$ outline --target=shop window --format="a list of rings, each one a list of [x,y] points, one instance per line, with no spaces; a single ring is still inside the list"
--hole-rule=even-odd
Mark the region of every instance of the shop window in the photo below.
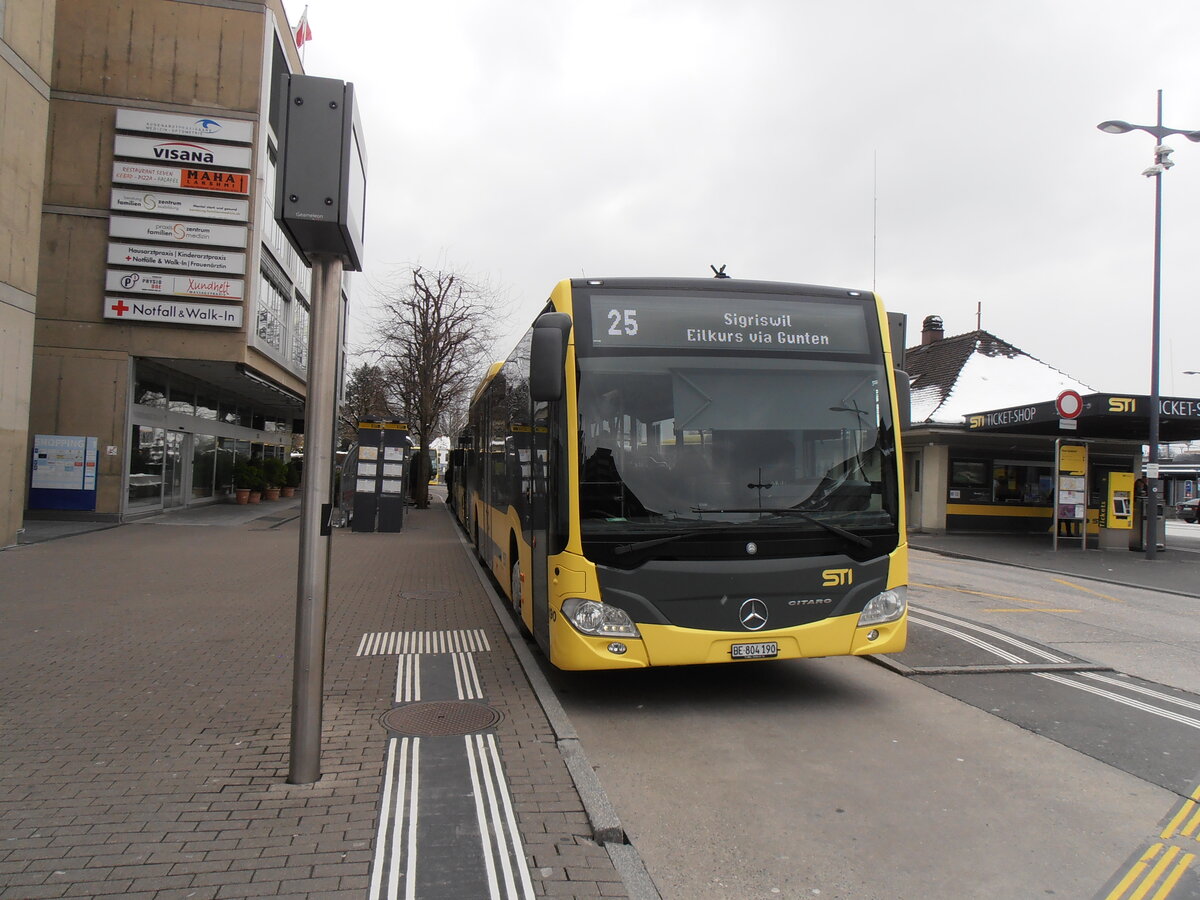
[[[298,370],[306,371],[308,362],[309,327],[309,309],[301,302],[292,303],[293,311],[292,334],[292,363]]]
[[[285,315],[285,305],[288,301],[271,280],[260,272],[259,283],[259,295],[257,299],[257,335],[266,344],[278,351],[282,351],[284,345]]]
[[[134,392],[134,403],[139,405],[156,408],[166,408],[167,402],[167,391],[165,379],[143,371],[143,366],[139,364],[136,370]]]
[[[997,460],[993,467],[993,499],[998,503],[1046,506],[1051,505],[1053,494],[1053,471],[1049,465],[1037,465],[1026,462]]]
[[[170,386],[169,399],[169,410],[174,413],[191,416],[195,415],[195,391],[191,386],[179,384],[173,381]]]
[[[199,395],[196,400],[196,417],[203,419],[213,421],[217,419],[219,406],[215,398]]]

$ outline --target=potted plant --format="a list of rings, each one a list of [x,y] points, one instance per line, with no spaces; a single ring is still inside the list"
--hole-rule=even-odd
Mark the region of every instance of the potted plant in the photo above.
[[[264,500],[279,500],[281,488],[286,483],[286,464],[279,458],[271,457],[262,460],[262,473],[264,481]]]
[[[235,489],[235,499],[238,504],[253,503],[258,503],[261,498],[261,492],[263,484],[262,472],[257,462],[243,455],[238,457],[233,469],[233,474]]]
[[[293,497],[296,488],[300,486],[302,469],[300,461],[296,459],[292,459],[286,464],[285,471],[285,482],[282,489],[281,496],[286,497]]]

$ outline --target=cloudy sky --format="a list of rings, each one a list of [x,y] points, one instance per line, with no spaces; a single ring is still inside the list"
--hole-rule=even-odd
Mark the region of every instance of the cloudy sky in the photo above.
[[[941,315],[949,336],[981,326],[1100,391],[1149,392],[1155,182],[1140,173],[1153,162],[1154,139],[1141,131],[1112,137],[1095,129],[1105,119],[1153,125],[1159,88],[1167,127],[1200,130],[1200,2],[1163,0],[1152,4],[1098,0],[642,0],[454,0],[308,0],[313,39],[304,49],[306,72],[355,83],[369,156],[365,282],[379,285],[411,263],[454,269],[492,283],[512,310],[500,351],[505,354],[559,279],[572,276],[709,275],[709,264],[726,265],[732,276],[877,289],[889,309],[908,313],[911,346],[926,315]],[[1174,137],[1176,167],[1163,177],[1162,393],[1200,396],[1200,351],[1200,145]],[[305,7],[303,0],[284,0],[293,25]],[[370,319],[365,301],[356,314],[361,331]]]

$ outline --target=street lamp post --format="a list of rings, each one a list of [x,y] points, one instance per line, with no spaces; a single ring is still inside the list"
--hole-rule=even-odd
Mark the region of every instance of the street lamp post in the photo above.
[[[1148,442],[1146,534],[1145,552],[1147,560],[1154,560],[1157,548],[1159,484],[1158,453],[1160,415],[1159,380],[1161,237],[1162,174],[1175,164],[1168,158],[1173,151],[1161,142],[1169,135],[1179,134],[1194,142],[1200,142],[1200,130],[1169,129],[1163,126],[1162,103],[1162,90],[1157,91],[1157,124],[1152,126],[1135,125],[1119,120],[1110,120],[1098,124],[1099,130],[1112,134],[1121,134],[1136,130],[1147,132],[1156,138],[1155,163],[1141,174],[1155,179],[1155,208],[1151,361],[1151,387]]]

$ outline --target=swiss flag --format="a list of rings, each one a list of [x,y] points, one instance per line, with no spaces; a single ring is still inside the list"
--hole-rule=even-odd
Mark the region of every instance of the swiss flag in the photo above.
[[[294,32],[295,42],[298,49],[302,47],[306,42],[312,40],[312,33],[307,18],[307,7],[306,7]]]

